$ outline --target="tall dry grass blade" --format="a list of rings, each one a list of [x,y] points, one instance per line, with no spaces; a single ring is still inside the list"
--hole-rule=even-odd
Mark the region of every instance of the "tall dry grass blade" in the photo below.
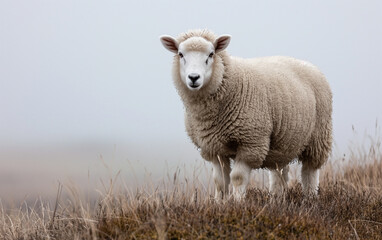
[[[283,188],[283,192],[284,194],[287,190],[288,188],[288,185],[285,180],[283,176],[283,169],[280,170],[277,164],[276,163],[276,167],[275,171],[279,179],[280,177]]]
[[[217,155],[217,156],[221,170],[221,176],[223,176],[223,192],[222,199],[224,199],[224,197],[227,193],[226,194],[226,190],[225,186],[226,184],[225,180],[226,182],[224,175],[224,164],[221,160],[219,155]]]
[[[382,225],[382,222],[373,221],[361,219],[355,219],[350,221],[357,222],[362,222],[371,223],[379,225]]]
[[[62,185],[59,181],[58,183],[58,188],[56,198],[55,205],[51,221],[49,227],[49,229],[52,229],[53,227],[54,222],[56,215],[57,209],[61,195],[63,186]]]
[[[361,240],[360,239],[356,230],[353,225],[352,226],[351,220],[348,220],[348,222],[353,230],[356,238],[357,240]]]

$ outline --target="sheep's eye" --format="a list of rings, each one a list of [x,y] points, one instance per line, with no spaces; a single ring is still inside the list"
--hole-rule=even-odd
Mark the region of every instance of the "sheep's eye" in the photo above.
[[[209,55],[209,58],[212,58],[214,54],[212,51]]]
[[[183,55],[180,51],[178,54],[180,57],[181,58],[183,58]]]

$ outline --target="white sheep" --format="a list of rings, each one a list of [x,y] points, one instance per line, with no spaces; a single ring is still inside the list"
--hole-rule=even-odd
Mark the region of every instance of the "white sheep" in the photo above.
[[[324,75],[312,64],[292,58],[279,56],[249,59],[245,59],[229,56],[225,50],[232,38],[228,35],[216,36],[208,30],[193,30],[182,34],[176,39],[170,36],[161,36],[160,40],[166,49],[175,53],[173,65],[173,80],[185,107],[185,123],[187,132],[195,145],[201,149],[201,156],[213,164],[213,176],[216,188],[215,198],[220,199],[228,192],[228,185],[232,181],[234,197],[239,200],[244,196],[249,179],[251,169],[266,168],[271,170],[270,179],[270,190],[275,193],[282,192],[288,179],[288,164],[297,157],[302,164],[301,174],[304,194],[317,194],[319,180],[319,169],[326,161],[331,151],[332,141],[332,93]],[[234,160],[231,171],[230,159]]]

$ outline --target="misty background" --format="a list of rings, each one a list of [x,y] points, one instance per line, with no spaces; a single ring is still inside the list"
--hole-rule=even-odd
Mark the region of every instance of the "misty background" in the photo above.
[[[166,171],[190,164],[197,164],[203,161],[185,133],[183,119],[183,106],[173,85],[171,77],[172,54],[163,48],[159,40],[159,35],[166,34],[174,36],[189,29],[207,28],[218,34],[232,34],[232,40],[227,50],[231,55],[243,57],[255,57],[275,55],[286,55],[312,62],[325,74],[333,90],[335,155],[345,154],[350,141],[361,141],[369,133],[374,131],[377,119],[382,120],[382,26],[382,1],[205,1],[76,1],[72,0],[60,1],[37,0],[33,1],[0,1],[0,198],[14,198],[34,194],[54,194],[57,188],[57,181],[70,182],[91,188],[100,183],[99,176],[103,174],[113,175],[121,169],[121,175],[128,183],[137,184],[143,175],[148,175],[154,180],[161,177]],[[353,127],[359,134],[355,137]]]

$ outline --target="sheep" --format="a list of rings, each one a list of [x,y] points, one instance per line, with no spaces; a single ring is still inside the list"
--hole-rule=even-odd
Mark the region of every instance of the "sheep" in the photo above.
[[[313,65],[305,61],[283,56],[276,56],[248,59],[229,56],[225,50],[231,41],[231,35],[222,35],[218,37],[209,30],[191,30],[180,35],[176,39],[167,35],[160,36],[160,40],[164,47],[175,54],[173,62],[172,73],[174,84],[184,104],[185,110],[185,123],[186,131],[204,159],[212,163],[216,199],[222,199],[227,195],[229,183],[233,184],[233,195],[235,199],[241,199],[245,196],[251,170],[261,168],[270,169],[270,192],[275,193],[282,193],[287,185],[289,165],[295,158],[302,163],[301,176],[304,195],[317,195],[319,183],[319,170],[329,157],[332,145],[332,92],[324,75]],[[231,169],[230,158],[233,162]]]

